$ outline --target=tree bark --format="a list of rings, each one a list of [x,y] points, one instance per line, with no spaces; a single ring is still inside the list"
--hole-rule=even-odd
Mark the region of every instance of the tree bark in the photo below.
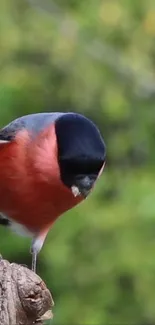
[[[16,264],[15,263],[11,264],[7,261],[1,258],[0,261],[0,325],[31,325],[33,324],[42,325],[45,319],[51,319],[52,317],[51,307],[54,305],[52,297],[50,293],[45,284],[39,276],[27,268],[23,266]]]

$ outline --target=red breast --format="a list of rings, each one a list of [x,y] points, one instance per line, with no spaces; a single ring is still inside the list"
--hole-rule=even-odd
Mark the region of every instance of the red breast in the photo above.
[[[54,125],[33,139],[26,130],[18,133],[15,140],[6,146],[2,147],[0,151],[0,210],[7,215],[7,216],[24,225],[31,231],[39,231],[49,226],[54,222],[56,218],[82,201],[82,197],[74,197],[70,189],[67,188],[61,181],[58,161],[57,157],[58,153],[55,129]]]

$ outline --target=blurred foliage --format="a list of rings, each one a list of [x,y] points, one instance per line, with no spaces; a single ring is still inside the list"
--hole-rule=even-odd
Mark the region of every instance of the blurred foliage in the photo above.
[[[91,118],[99,125],[107,146],[107,163],[104,174],[94,192],[84,203],[58,220],[49,234],[44,247],[39,257],[38,271],[53,293],[55,303],[53,324],[106,324],[118,324],[155,325],[155,319],[155,152],[154,148],[155,128],[155,5],[154,0],[95,0],[59,0],[55,1],[47,0],[5,0],[0,3],[0,122],[1,126],[18,116],[33,112],[48,111],[77,111]],[[29,248],[29,240],[18,237],[3,229],[0,233],[1,254],[10,260],[29,265],[30,261]]]

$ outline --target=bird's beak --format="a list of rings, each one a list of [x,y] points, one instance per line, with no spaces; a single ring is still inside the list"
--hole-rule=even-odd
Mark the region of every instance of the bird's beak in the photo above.
[[[84,197],[85,199],[88,196],[94,184],[96,177],[95,178],[90,176],[84,176],[82,175],[78,177],[75,183],[77,183],[71,187],[72,192],[75,197],[79,196],[80,195]]]
[[[75,197],[79,196],[81,194],[77,186],[73,185],[71,188],[72,193],[74,196]]]

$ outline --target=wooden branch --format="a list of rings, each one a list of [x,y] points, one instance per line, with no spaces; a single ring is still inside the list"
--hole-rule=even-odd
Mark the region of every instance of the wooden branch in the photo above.
[[[7,261],[1,258],[0,261],[0,325],[31,325],[33,324],[42,325],[44,320],[52,318],[52,313],[50,310],[54,303],[51,295],[45,284],[39,276],[27,268],[23,266],[16,264],[15,263],[11,264]]]

